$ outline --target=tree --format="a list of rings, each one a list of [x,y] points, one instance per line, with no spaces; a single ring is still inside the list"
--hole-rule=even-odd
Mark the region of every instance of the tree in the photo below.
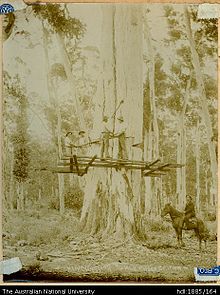
[[[213,130],[209,112],[208,108],[206,92],[204,81],[202,74],[200,62],[198,53],[196,49],[196,45],[192,33],[191,23],[188,8],[185,7],[184,11],[186,28],[187,36],[189,41],[191,54],[192,58],[192,63],[194,68],[197,85],[200,96],[200,100],[202,112],[202,118],[205,124],[207,132],[208,142],[208,147],[210,156],[211,166],[212,180],[213,190],[212,188],[213,194],[213,204],[216,204],[217,198],[217,161],[215,149],[215,144],[212,139],[213,137]]]
[[[13,172],[15,179],[17,182],[17,192],[18,196],[17,203],[17,210],[24,210],[25,206],[25,190],[24,185],[28,178],[29,154],[29,148],[28,143],[29,141],[28,130],[27,107],[28,103],[26,94],[24,88],[20,84],[19,78],[17,76],[14,84],[11,89],[11,93],[17,98],[17,103],[18,113],[16,117],[16,130],[13,136],[14,156],[14,161]]]
[[[145,96],[145,103],[146,107],[144,111],[145,114],[143,119],[146,121],[143,142],[145,143],[144,160],[149,161],[159,159],[160,155],[159,146],[159,137],[158,114],[157,107],[155,86],[156,82],[156,73],[155,75],[156,67],[156,59],[159,56],[156,56],[154,47],[152,44],[152,39],[148,23],[148,19],[145,15],[144,24],[144,34],[147,46],[147,53],[148,57],[147,66],[147,83],[149,88],[149,92]],[[161,205],[161,190],[160,179],[154,179],[148,178],[145,180],[146,192],[145,196],[146,200],[145,202],[146,206],[146,213],[151,211],[151,214],[156,215],[160,213]],[[148,103],[146,100],[149,100]]]
[[[110,120],[113,132],[117,132],[118,118],[122,114],[127,127],[126,134],[127,137],[126,142],[127,155],[129,159],[141,159],[142,155],[141,150],[132,148],[132,143],[142,142],[142,118],[139,114],[143,112],[142,49],[142,5],[132,8],[128,5],[112,5],[107,7],[103,7],[102,46],[100,53],[101,64],[100,77],[95,103],[95,114],[93,128],[93,135],[100,136],[101,130],[102,118],[107,115]],[[128,236],[137,235],[140,223],[140,193],[141,173],[134,171],[130,172],[122,168],[116,171],[115,168],[107,169],[103,168],[98,170],[91,169],[86,181],[84,201],[81,218],[82,228],[92,234],[99,234],[103,237],[107,237],[110,233],[115,238],[125,239]],[[110,152],[110,156],[118,158],[118,139],[111,140]],[[92,151],[99,152],[97,147]]]
[[[212,142],[213,134],[216,125],[214,120],[215,116],[211,113],[212,109],[212,97],[215,96],[210,90],[208,80],[213,84],[213,78],[204,74],[202,77],[202,69],[206,71],[206,65],[207,59],[211,59],[215,58],[215,53],[213,44],[216,42],[216,25],[214,20],[209,27],[206,22],[196,20],[196,13],[195,7],[192,7],[189,13],[185,8],[184,13],[182,10],[176,11],[170,6],[165,8],[165,14],[169,27],[169,37],[168,44],[175,42],[175,53],[179,59],[174,66],[172,72],[179,75],[181,78],[180,83],[182,80],[186,85],[190,74],[191,84],[188,91],[183,90],[184,86],[180,87],[182,94],[187,93],[189,94],[188,104],[189,106],[185,116],[186,124],[196,130],[196,126],[199,116],[202,120],[200,124],[204,124],[206,130],[206,134],[208,146],[211,165],[213,184],[213,191],[217,191],[214,189],[216,180],[216,159],[214,159],[215,144]],[[178,172],[177,184],[180,183],[180,175],[181,171]],[[187,167],[188,171],[192,163],[187,162]],[[195,20],[196,22],[196,27],[191,25]],[[206,39],[202,44],[200,40]],[[197,97],[197,93],[199,93],[199,97]],[[194,142],[195,146],[198,143]],[[178,184],[178,191],[180,187]],[[212,88],[216,90],[216,87]]]
[[[51,104],[54,108],[56,115],[56,126],[54,126],[54,122],[52,122],[52,132],[54,136],[56,134],[57,142],[58,160],[62,158],[62,122],[60,106],[58,100],[58,95],[56,90],[59,77],[63,80],[68,79],[71,90],[71,94],[75,103],[79,119],[79,123],[84,131],[86,127],[80,102],[76,92],[76,88],[73,76],[70,62],[64,41],[65,37],[78,39],[83,35],[84,27],[79,20],[70,17],[66,12],[65,7],[63,10],[60,5],[52,5],[48,4],[46,9],[42,9],[39,5],[33,8],[35,15],[41,19],[43,30],[43,37],[45,57],[46,61],[47,79],[49,98]],[[50,64],[48,52],[49,39],[49,33],[55,34],[57,38],[61,53],[61,56],[63,60],[63,65],[59,64],[54,64],[54,68],[50,69]],[[60,199],[60,212],[64,214],[64,175],[58,173],[59,201]],[[45,21],[49,27],[49,30],[46,30],[45,25]]]

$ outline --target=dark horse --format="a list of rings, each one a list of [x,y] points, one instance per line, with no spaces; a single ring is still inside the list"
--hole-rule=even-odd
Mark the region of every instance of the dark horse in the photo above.
[[[183,227],[184,223],[184,219],[185,215],[184,213],[179,211],[172,206],[172,205],[168,203],[165,206],[161,213],[162,218],[163,217],[168,214],[169,214],[172,220],[172,224],[174,229],[175,229],[176,234],[179,247],[180,246],[184,246],[184,244],[182,240],[182,230],[186,228]],[[201,251],[201,247],[202,241],[204,241],[206,246],[206,242],[209,236],[208,230],[205,226],[204,222],[200,219],[194,217],[194,221],[188,224],[186,229],[190,230],[194,230],[197,237],[199,241],[199,246]]]

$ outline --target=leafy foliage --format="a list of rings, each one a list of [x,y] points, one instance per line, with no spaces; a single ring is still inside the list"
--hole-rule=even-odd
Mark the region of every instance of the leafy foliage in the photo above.
[[[51,26],[51,29],[58,33],[60,33],[67,37],[67,38],[71,38],[75,37],[78,39],[83,36],[83,35],[85,31],[85,25],[82,24],[78,19],[70,17],[62,6],[57,4],[47,4],[46,6],[42,5],[33,5],[32,8],[36,16],[43,20],[47,20],[48,24]]]
[[[18,76],[12,81],[8,75],[5,75],[5,85],[7,88],[8,94],[11,95],[15,98],[15,106],[17,109],[17,113],[15,121],[16,125],[16,130],[13,136],[12,135],[12,140],[14,148],[14,167],[13,172],[16,179],[19,183],[26,181],[28,177],[29,155],[29,148],[28,144],[29,142],[28,127],[27,110],[28,102],[24,87],[21,86],[21,82]]]
[[[65,204],[66,208],[75,209],[80,210],[82,208],[83,202],[83,192],[80,188],[79,185],[75,185],[73,189],[73,187],[68,190],[65,194]]]

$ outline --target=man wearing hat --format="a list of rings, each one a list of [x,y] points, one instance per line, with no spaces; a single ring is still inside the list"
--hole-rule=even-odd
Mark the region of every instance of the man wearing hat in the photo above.
[[[65,150],[66,156],[68,156],[72,155],[74,151],[73,150],[74,148],[72,136],[73,135],[72,132],[67,132],[64,139]]]
[[[190,219],[194,217],[196,217],[195,211],[195,207],[193,201],[192,202],[192,197],[189,195],[187,195],[186,198],[185,215],[184,220],[183,227],[187,229],[190,227]]]
[[[124,119],[122,115],[121,115],[117,118],[118,122],[116,128],[116,135],[118,138],[118,158],[121,159],[126,159],[128,158],[127,154],[126,145],[126,127],[124,123]]]
[[[102,159],[106,158],[110,158],[109,151],[109,140],[112,133],[110,130],[109,122],[109,118],[106,116],[104,116],[102,122],[103,126],[102,133],[102,142],[101,153],[101,157]]]
[[[86,138],[86,132],[82,130],[78,132],[78,146],[80,150],[80,154],[85,155],[86,153],[86,143],[87,145]]]

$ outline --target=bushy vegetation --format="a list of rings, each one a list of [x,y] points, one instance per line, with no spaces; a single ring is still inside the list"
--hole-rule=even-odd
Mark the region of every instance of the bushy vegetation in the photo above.
[[[145,217],[143,220],[143,225],[147,232],[157,232],[159,231],[168,232],[173,229],[172,228],[172,224],[159,217],[155,217],[157,216],[153,217]]]
[[[44,209],[39,213],[32,211],[26,211],[25,214],[19,215],[16,211],[10,215],[4,225],[4,231],[3,236],[5,240],[10,240],[10,244],[24,246],[22,245],[38,246],[42,244],[52,244],[58,240],[59,244],[75,234],[79,231],[79,224],[78,220],[71,211],[66,211],[65,215],[61,216],[56,210],[51,210]],[[36,219],[36,214],[38,214],[38,219]]]
[[[83,202],[83,192],[80,188],[79,186],[74,186],[74,188],[69,188],[67,192],[66,190],[65,197],[65,207],[67,208],[80,210],[82,208]]]

